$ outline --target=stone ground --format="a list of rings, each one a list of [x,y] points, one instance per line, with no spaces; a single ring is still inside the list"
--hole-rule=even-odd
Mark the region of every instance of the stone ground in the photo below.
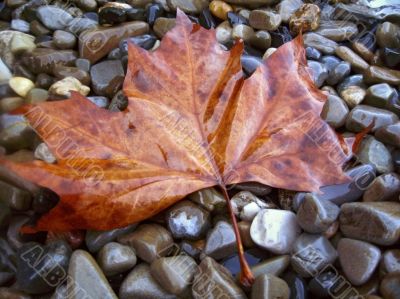
[[[349,184],[323,187],[323,195],[299,193],[249,183],[236,186],[229,191],[239,224],[248,260],[257,279],[251,290],[242,288],[236,281],[239,268],[233,229],[228,218],[223,196],[212,188],[193,194],[163,213],[145,222],[106,232],[89,231],[60,234],[37,234],[28,236],[19,234],[19,228],[37,214],[47,212],[57,200],[57,196],[47,189],[34,194],[13,185],[0,180],[0,298],[106,298],[253,298],[334,298],[338,297],[400,299],[400,121],[400,4],[398,0],[371,1],[365,0],[355,4],[341,3],[346,1],[310,1],[304,4],[302,0],[213,0],[130,0],[115,2],[100,0],[76,0],[71,2],[36,0],[7,0],[0,3],[0,154],[7,158],[20,161],[34,159],[55,163],[55,158],[24,121],[22,115],[10,115],[10,111],[24,104],[67,98],[70,90],[76,90],[102,108],[117,111],[126,108],[126,100],[121,90],[127,63],[127,41],[132,42],[150,51],[155,51],[163,35],[174,26],[175,10],[179,8],[189,14],[194,21],[207,28],[215,27],[218,40],[222,47],[229,48],[236,37],[245,40],[245,52],[241,59],[247,76],[279,46],[289,41],[303,28],[307,55],[315,83],[330,96],[321,116],[334,128],[347,136],[359,132],[375,120],[374,127],[363,141],[355,157],[345,168],[352,180]]]

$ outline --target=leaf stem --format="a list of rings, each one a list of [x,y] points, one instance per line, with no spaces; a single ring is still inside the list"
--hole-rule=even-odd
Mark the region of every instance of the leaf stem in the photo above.
[[[229,212],[232,222],[236,238],[236,243],[237,243],[240,265],[241,269],[240,276],[240,283],[246,287],[251,287],[255,279],[248,264],[244,255],[244,251],[243,247],[235,214],[234,214],[228,193],[224,185],[219,186],[221,189],[227,204]]]

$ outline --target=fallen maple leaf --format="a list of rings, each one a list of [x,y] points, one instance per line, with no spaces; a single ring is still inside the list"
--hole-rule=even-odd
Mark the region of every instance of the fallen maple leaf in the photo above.
[[[76,229],[106,230],[120,227],[149,218],[195,191],[212,186],[220,186],[230,206],[226,185],[252,181],[279,188],[303,191],[318,191],[321,186],[342,183],[348,179],[342,171],[342,165],[347,157],[334,131],[319,116],[327,96],[315,87],[309,75],[301,36],[281,47],[260,66],[250,78],[244,80],[240,60],[244,45],[240,41],[229,51],[224,51],[217,42],[214,30],[206,30],[192,23],[181,11],[177,12],[176,27],[167,33],[157,51],[149,52],[129,44],[129,65],[123,89],[130,101],[124,112],[112,112],[97,107],[78,93],[73,93],[70,100],[41,103],[26,110],[26,117],[57,158],[57,164],[49,164],[39,161],[20,164],[2,161],[7,167],[21,176],[56,192],[61,197],[58,205],[40,218],[35,227],[24,231],[66,231]],[[243,281],[249,283],[253,278],[244,260],[235,218],[230,210],[237,237],[243,272]]]

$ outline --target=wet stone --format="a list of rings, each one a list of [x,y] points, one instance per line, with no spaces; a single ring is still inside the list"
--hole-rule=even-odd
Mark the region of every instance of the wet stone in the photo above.
[[[246,191],[241,191],[233,196],[231,199],[231,204],[233,211],[235,215],[240,217],[241,220],[249,221],[253,220],[256,215],[261,209],[265,209],[275,207],[271,204],[263,201],[250,192]]]
[[[325,54],[334,54],[336,49],[339,45],[337,43],[322,36],[318,34],[312,32],[310,33],[305,33],[303,37],[305,46],[310,47],[312,47],[320,51]]]
[[[40,143],[36,148],[34,152],[35,158],[46,162],[47,163],[51,164],[56,162],[56,159],[49,149],[47,145],[44,143]]]
[[[335,128],[338,128],[344,125],[348,114],[349,110],[345,102],[339,97],[333,95],[329,95],[327,100],[324,105],[323,109],[321,113],[321,117],[330,125]]]
[[[120,61],[109,60],[98,63],[92,66],[90,71],[90,75],[92,82],[93,89],[96,94],[112,98],[115,94],[121,87],[125,76],[123,67]]]
[[[118,238],[118,242],[123,244],[128,245],[134,248],[137,256],[141,259],[149,263],[153,262],[155,260],[160,257],[167,256],[173,244],[173,240],[171,235],[169,231],[162,226],[157,224],[142,224],[136,228],[136,230],[126,235],[122,236]]]
[[[12,76],[10,69],[7,66],[2,60],[0,57],[0,83],[7,83],[8,81]]]
[[[360,132],[364,129],[368,127],[374,120],[375,122],[371,132],[374,132],[379,128],[384,126],[393,124],[398,121],[398,116],[392,112],[385,110],[365,105],[358,105],[352,109],[349,114],[346,121],[346,127],[349,131],[356,132]]]
[[[2,98],[0,101],[0,112],[10,112],[15,109],[23,105],[24,103],[24,99],[21,97],[10,97],[6,98]]]
[[[289,20],[290,31],[297,35],[301,31],[303,32],[308,31],[312,31],[316,30],[319,26],[320,20],[320,9],[317,5],[308,3],[303,5],[292,14]]]
[[[143,263],[138,265],[127,275],[122,284],[119,291],[119,298],[123,299],[140,298],[168,299],[173,299],[177,297],[167,293],[157,282],[153,277],[150,272],[150,267],[146,264]]]
[[[243,69],[248,76],[250,76],[257,68],[257,67],[263,63],[263,60],[260,58],[255,56],[242,54],[244,55],[241,56],[241,62]]]
[[[89,87],[84,85],[77,79],[73,77],[69,76],[52,84],[49,89],[49,94],[60,98],[68,98],[72,95],[70,91],[76,91],[83,95],[84,96],[88,95],[90,91]]]
[[[340,42],[349,40],[358,33],[358,29],[355,23],[339,20],[328,20],[326,21],[324,20],[320,22],[319,28],[315,32],[327,38],[337,42]]]
[[[278,277],[271,275],[265,274],[259,276],[255,281],[252,287],[251,298],[252,299],[278,298],[283,299],[289,299],[290,291],[289,287],[286,282]]]
[[[303,2],[302,0],[282,0],[284,1],[279,2],[277,6],[278,11],[281,18],[284,23],[288,23],[290,18],[292,14],[296,11],[302,6]]]
[[[387,173],[377,177],[368,187],[363,196],[363,201],[367,202],[374,201],[386,201],[395,200],[399,197],[400,193],[400,176],[395,173]]]
[[[26,102],[30,104],[33,104],[42,102],[47,100],[49,96],[47,90],[39,88],[32,88],[27,94],[25,98]]]
[[[18,19],[14,19],[11,21],[10,28],[12,29],[20,32],[29,33],[30,29],[30,24],[27,22],[23,20]]]
[[[118,299],[108,282],[102,271],[92,256],[87,252],[83,250],[77,250],[72,253],[68,270],[68,274],[70,278],[67,282],[67,298],[76,299],[82,298],[82,294],[91,298]]]
[[[13,77],[9,80],[9,84],[15,93],[22,97],[25,97],[32,88],[34,88],[34,83],[30,80],[26,78],[22,77]]]
[[[340,229],[345,236],[349,238],[355,238],[379,245],[391,245],[396,243],[400,236],[400,203],[392,202],[355,202],[342,205],[340,217]]]
[[[153,29],[157,37],[161,38],[170,30],[174,27],[175,27],[176,20],[172,18],[168,18],[160,17],[155,20],[153,27]]]
[[[228,13],[233,11],[233,10],[232,6],[223,1],[218,0],[214,0],[209,4],[209,8],[212,14],[219,19],[223,20],[227,20],[228,14]]]
[[[282,45],[287,42],[291,41],[292,39],[291,33],[290,33],[289,29],[285,26],[280,26],[276,29],[278,30],[272,31],[270,32],[271,36],[271,43],[272,47],[278,47]]]
[[[367,89],[367,93],[364,102],[364,104],[369,105],[380,108],[384,108],[388,106],[389,102],[392,98],[396,96],[395,90],[386,83],[382,83],[380,84],[376,84],[371,86]]]
[[[43,73],[41,73],[37,75],[35,84],[36,86],[44,89],[48,89],[55,81],[55,78],[52,77],[47,74]]]
[[[227,257],[235,253],[237,249],[236,245],[236,241],[235,234],[233,228],[231,224],[225,221],[218,221],[214,227],[212,228],[207,237],[206,244],[204,250],[204,254],[213,258],[217,260]]]
[[[248,182],[246,183],[241,183],[236,185],[235,188],[236,189],[242,191],[246,191],[250,192],[256,196],[262,197],[268,194],[272,191],[272,188],[266,185],[264,185],[260,183],[254,182]]]
[[[308,297],[308,292],[307,288],[306,281],[295,273],[293,272],[288,272],[284,274],[282,278],[286,281],[290,289],[290,298],[295,299],[307,299]]]
[[[382,257],[380,264],[380,270],[379,268],[380,273],[385,275],[389,273],[398,272],[400,272],[400,249],[392,249],[385,251]]]
[[[166,214],[166,220],[168,227],[174,238],[178,238],[189,239],[194,240],[199,239],[205,236],[206,231],[210,228],[211,224],[211,220],[209,212],[195,204],[189,201],[184,200],[178,203],[168,210]]]
[[[71,22],[73,18],[67,11],[56,6],[48,5],[44,6],[40,6],[37,10],[37,16],[42,23],[48,28],[52,30],[59,30],[63,29]]]
[[[36,46],[34,42],[35,38],[30,35],[26,34],[24,35],[14,35],[11,40],[10,49],[13,54],[20,54],[26,51],[30,51],[35,50]]]
[[[99,252],[97,256],[97,260],[100,267],[103,271],[106,276],[112,276],[129,270],[136,265],[137,259],[134,251],[131,247],[114,242],[110,242],[103,247]]]
[[[0,287],[0,298],[9,299],[31,299],[33,298],[29,295],[21,291],[16,290],[16,289],[4,287]]]
[[[209,5],[209,1],[203,0],[167,0],[167,3],[170,9],[174,11],[178,8],[184,12],[186,13],[193,14],[198,14]]]
[[[363,284],[369,280],[378,265],[381,255],[380,249],[373,245],[366,242],[346,238],[342,238],[339,242],[337,247],[339,260],[345,275],[348,280],[354,285],[358,286]]]
[[[322,54],[319,50],[316,49],[311,47],[307,47],[306,50],[306,55],[307,59],[318,60],[321,58]]]
[[[349,88],[347,87],[356,86],[366,89],[366,86],[364,80],[364,76],[361,74],[355,74],[357,75],[352,75],[346,78],[339,84],[338,84],[337,88],[336,88],[339,93],[343,90]]]
[[[233,29],[228,21],[224,21],[217,26],[216,31],[216,37],[218,42],[224,44],[228,43],[232,38],[232,31]]]
[[[348,86],[340,91],[340,95],[342,98],[350,108],[352,108],[360,104],[364,99],[366,94],[366,90],[364,88],[357,86]]]
[[[361,143],[359,148],[357,152],[358,158],[362,164],[369,164],[374,166],[378,173],[385,173],[393,171],[393,163],[390,152],[385,145],[377,140],[371,136],[366,137]]]
[[[350,63],[352,67],[356,71],[360,72],[364,71],[368,69],[369,65],[366,61],[353,51],[349,48],[345,46],[339,46],[335,51],[336,55],[340,57],[342,59]]]
[[[152,4],[148,6],[146,11],[147,19],[147,23],[151,26],[154,24],[155,20],[162,16],[164,12],[164,10],[162,6],[158,4]]]
[[[248,25],[248,18],[246,18],[239,14],[237,14],[233,12],[228,12],[227,14],[227,18],[229,22],[231,25],[232,26],[240,24],[243,24]]]
[[[244,251],[244,255],[249,266],[252,267],[257,265],[264,260],[269,256],[264,250],[257,248],[253,248]],[[235,278],[239,278],[240,272],[240,261],[239,256],[240,255],[236,254],[223,260],[220,264],[224,266]]]
[[[324,236],[311,234],[303,233],[296,241],[293,247],[291,259],[291,264],[293,268],[297,273],[303,277],[307,277],[314,276],[322,269],[329,264],[333,263],[337,257],[337,253],[335,249],[329,241]]]
[[[400,285],[400,273],[398,272],[394,272],[396,273],[391,273],[385,276],[382,281],[379,288],[380,292],[384,297],[386,299],[396,299],[400,297],[400,290],[398,286]]]
[[[322,200],[315,196],[311,194],[307,194],[304,199],[297,212],[297,219],[299,224],[304,231],[311,233],[321,233],[327,230],[330,226],[337,218],[339,214],[339,208],[334,204],[326,200]]]
[[[87,97],[88,99],[89,100],[97,106],[101,108],[107,108],[109,106],[110,102],[108,98],[107,97],[99,96],[95,96],[91,97]]]
[[[252,223],[250,232],[253,240],[259,246],[277,254],[284,254],[290,252],[295,241],[300,233],[300,228],[297,223],[296,216],[293,212],[289,211],[272,209],[268,209],[264,210],[261,210],[254,219]]]
[[[343,79],[349,75],[351,71],[351,67],[350,63],[346,62],[341,62],[335,66],[329,73],[328,77],[326,81],[329,85],[335,85],[342,81]]]
[[[366,82],[371,83],[369,84],[378,83],[385,83],[395,85],[399,85],[400,83],[400,71],[392,70],[384,67],[376,66],[369,66],[371,67],[367,68],[365,74],[364,74]]]
[[[140,21],[132,21],[117,26],[101,28],[84,32],[79,37],[79,48],[80,58],[88,59],[92,63],[94,63],[102,58],[119,45],[120,41],[129,37],[146,34],[149,30],[148,24]]]
[[[215,262],[212,258],[207,257],[202,260],[199,266],[198,272],[196,272],[192,286],[192,295],[194,299],[201,299],[206,297],[210,299],[223,298],[230,298],[245,299],[246,295],[245,294],[240,287],[236,284],[228,270],[219,264]]]
[[[376,33],[376,37],[378,45],[383,48],[383,47],[398,48],[400,47],[400,34],[399,36],[400,27],[397,25],[393,23],[389,22],[384,22],[378,26]]]
[[[146,13],[145,9],[137,7],[133,7],[129,9],[126,12],[127,19],[131,21],[145,21],[146,19]]]
[[[217,25],[217,24],[213,16],[208,8],[206,8],[202,10],[199,16],[199,24],[203,27],[207,29],[215,28]]]
[[[335,287],[335,283],[337,283],[338,279],[338,274],[332,271],[327,270],[317,274],[317,276],[313,277],[310,281],[308,285],[308,288],[311,294],[319,298],[329,298],[330,294],[331,294]]]
[[[127,18],[126,11],[131,8],[131,6],[116,2],[109,2],[104,6],[100,8],[98,13],[99,19],[99,24],[102,25],[112,25],[121,23],[125,22]]]
[[[113,241],[119,237],[129,233],[133,231],[136,227],[136,226],[137,225],[133,224],[126,227],[122,228],[115,229],[107,231],[100,231],[88,230],[86,233],[85,241],[86,245],[90,252],[95,252],[99,251],[102,247],[108,243]]]
[[[56,47],[60,49],[71,49],[75,47],[77,38],[71,33],[64,31],[60,30],[56,30],[53,34],[53,42]]]
[[[257,277],[263,274],[271,274],[277,276],[279,276],[286,270],[290,263],[290,256],[288,255],[280,255],[282,256],[278,256],[271,258],[265,260],[252,267],[251,268],[252,272],[255,277]]]
[[[391,68],[395,68],[400,62],[400,48],[396,49],[390,48],[385,47],[383,50],[383,58],[384,60],[386,65]]]
[[[56,287],[58,283],[65,279],[71,253],[71,249],[69,245],[62,241],[57,241],[45,246],[32,242],[22,245],[17,252],[17,282],[19,289],[31,294],[42,294],[50,291]],[[49,281],[53,282],[50,284],[47,282]],[[41,273],[45,273],[45,275],[41,275]]]
[[[198,271],[196,262],[190,257],[186,255],[177,255],[172,257],[164,257],[153,261],[150,268],[150,272],[154,278],[161,286],[165,290],[169,293],[179,296],[188,296],[190,293],[190,286],[193,280],[195,273]]]
[[[280,15],[271,10],[253,10],[250,14],[249,19],[249,23],[254,29],[258,29],[272,31],[276,30],[280,25],[282,20],[281,19]]]
[[[328,76],[328,72],[324,65],[322,63],[315,61],[311,61],[308,61],[308,65],[311,69],[313,74],[313,78],[314,82],[317,87],[321,87],[327,78]]]
[[[389,125],[384,126],[379,128],[375,133],[375,137],[380,141],[386,144],[392,145],[398,148],[400,148],[400,122],[396,122],[396,123]]]

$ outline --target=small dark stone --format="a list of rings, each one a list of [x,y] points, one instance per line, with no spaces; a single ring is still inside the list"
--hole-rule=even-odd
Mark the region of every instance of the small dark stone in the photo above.
[[[119,48],[121,52],[120,52],[122,56],[128,54],[128,43],[132,43],[147,50],[151,49],[154,45],[157,39],[155,36],[147,34],[146,34],[134,37],[132,37],[122,40],[119,44]]]
[[[235,25],[239,24],[243,24],[248,25],[248,21],[242,16],[233,12],[228,12],[227,14],[227,18],[232,27]]]
[[[114,96],[121,87],[124,79],[124,71],[121,62],[116,60],[106,60],[92,66],[90,72],[92,83],[93,90],[99,95],[106,96],[110,98]]]
[[[288,273],[284,274],[282,278],[286,281],[290,289],[290,299],[306,299],[308,298],[308,294],[307,287],[305,280],[296,274],[292,272],[286,272]]]
[[[79,58],[75,60],[75,66],[81,70],[88,72],[90,71],[91,64],[89,60],[81,58]]]
[[[45,88],[43,89],[48,89],[56,80],[55,78],[49,75],[44,73],[39,73],[36,78],[36,83],[34,84],[38,87]]]
[[[207,29],[215,28],[217,25],[217,24],[209,9],[207,8],[206,8],[200,13],[199,18],[199,24],[203,27]]]
[[[245,251],[244,253],[246,260],[248,263],[250,267],[256,266],[257,265],[262,261],[268,258],[268,254],[264,250],[257,248],[253,248]],[[221,261],[221,264],[235,277],[237,277],[240,272],[240,262],[238,254],[236,254],[232,256]]]
[[[124,94],[122,90],[118,92],[117,92],[113,98],[109,106],[109,110],[114,111],[122,111],[126,109],[128,105],[128,100],[126,96]]]
[[[392,68],[396,67],[400,62],[400,48],[394,49],[396,48],[386,48],[386,46],[383,50],[384,62],[385,60],[386,65]]]
[[[46,213],[56,205],[59,201],[59,197],[56,193],[51,190],[47,188],[40,188],[39,192],[34,195],[33,200],[33,210],[37,213],[42,214]]]
[[[109,60],[118,60],[122,58],[121,50],[118,48],[116,48],[112,50],[108,53],[107,58]]]
[[[245,55],[245,54],[241,56],[241,60],[242,66],[246,74],[249,76],[254,72],[259,65],[263,63],[263,60],[260,58],[255,56]]]
[[[97,22],[99,21],[99,17],[97,13],[93,12],[88,12],[86,13],[82,16],[90,20]]]
[[[12,18],[12,9],[7,6],[4,0],[0,4],[0,20],[8,22],[10,22]]]
[[[65,279],[70,257],[72,251],[69,245],[64,241],[56,241],[46,246],[33,242],[24,244],[17,252],[17,282],[19,289],[32,294],[41,294],[49,292],[56,287],[59,283]]]
[[[277,48],[285,43],[286,43],[292,40],[292,37],[288,28],[284,26],[280,26],[277,30],[273,31],[270,32],[272,40],[271,41],[271,46]]]
[[[98,14],[99,16],[99,24],[104,25],[104,24],[111,25],[117,24],[125,22],[127,18],[126,11],[125,9],[118,7],[114,7],[111,6],[107,7],[101,8]]]
[[[147,9],[147,24],[148,22],[151,27],[154,24],[155,20],[163,15],[164,11],[164,10],[161,5],[157,4],[151,4]]]
[[[144,9],[140,8],[131,8],[126,11],[126,15],[128,19],[134,21],[134,20],[141,21],[145,21],[146,19],[146,12]]]

